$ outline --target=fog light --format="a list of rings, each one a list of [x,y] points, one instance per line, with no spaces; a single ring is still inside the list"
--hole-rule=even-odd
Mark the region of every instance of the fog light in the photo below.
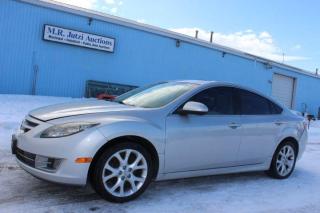
[[[36,155],[35,162],[35,168],[46,171],[51,172],[55,172],[58,168],[61,162],[61,159],[51,158],[39,155]]]

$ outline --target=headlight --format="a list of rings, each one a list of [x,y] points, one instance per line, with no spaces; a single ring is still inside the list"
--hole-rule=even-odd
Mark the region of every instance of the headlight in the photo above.
[[[67,123],[50,127],[42,132],[40,136],[42,138],[54,138],[63,137],[75,134],[80,132],[84,130],[92,127],[98,125],[97,123],[88,123],[82,122],[80,123]]]

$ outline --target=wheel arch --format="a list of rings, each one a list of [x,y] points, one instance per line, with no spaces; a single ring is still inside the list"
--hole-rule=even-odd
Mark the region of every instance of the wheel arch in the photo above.
[[[297,154],[296,152],[297,157],[299,153],[299,143],[297,139],[291,136],[288,136],[281,140],[277,147],[278,148],[282,143],[287,142],[289,141],[294,143],[296,148]]]
[[[89,168],[88,174],[88,178],[86,178],[90,181],[92,172],[97,162],[97,161],[103,152],[107,149],[117,144],[130,141],[131,142],[140,144],[144,146],[150,154],[153,162],[154,162],[154,166],[153,177],[151,178],[155,179],[157,177],[159,169],[159,155],[154,145],[148,140],[142,137],[134,135],[127,135],[125,136],[120,136],[108,141],[102,146],[99,149],[95,154]]]

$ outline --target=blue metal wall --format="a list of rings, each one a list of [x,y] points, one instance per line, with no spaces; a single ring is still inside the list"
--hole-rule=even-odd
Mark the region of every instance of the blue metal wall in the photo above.
[[[271,83],[273,71],[297,78],[297,84],[295,100],[295,106],[296,110],[302,110],[302,103],[306,103],[311,113],[316,113],[320,104],[319,95],[311,91],[320,91],[320,79],[275,67],[268,69],[261,63],[228,54],[223,56],[221,52],[197,45],[182,42],[180,47],[176,48],[176,40],[158,35],[126,27],[95,20],[89,26],[88,18],[12,0],[0,0],[0,93],[31,94],[36,67],[38,68],[36,95],[44,95],[82,97],[85,91],[85,81],[89,79],[136,85],[141,85],[156,81],[176,79],[196,79],[228,81],[251,87],[271,96]],[[46,41],[42,40],[44,23],[67,28],[116,38],[115,53],[109,53]]]

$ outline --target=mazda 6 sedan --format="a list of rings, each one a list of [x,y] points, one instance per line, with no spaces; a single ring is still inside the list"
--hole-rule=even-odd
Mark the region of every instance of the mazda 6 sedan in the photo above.
[[[64,184],[85,185],[89,182],[98,194],[108,201],[123,202],[131,200],[140,195],[153,180],[162,180],[251,171],[265,171],[271,177],[282,179],[289,177],[294,170],[296,161],[303,155],[307,140],[307,129],[303,119],[275,101],[257,92],[233,84],[208,81],[168,81],[135,89],[118,97],[114,101],[90,100],[54,105],[37,109],[30,112],[23,121],[19,132],[12,137],[12,151],[21,167],[29,173],[41,179]]]

